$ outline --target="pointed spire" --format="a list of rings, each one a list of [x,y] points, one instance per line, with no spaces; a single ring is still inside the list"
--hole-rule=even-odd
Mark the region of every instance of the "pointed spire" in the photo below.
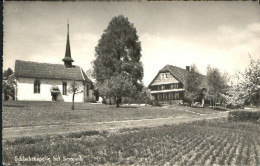
[[[71,67],[72,66],[72,62],[74,62],[74,61],[71,57],[70,43],[69,36],[69,21],[68,19],[67,30],[67,41],[66,46],[65,57],[61,60],[64,61],[64,65],[67,67]]]

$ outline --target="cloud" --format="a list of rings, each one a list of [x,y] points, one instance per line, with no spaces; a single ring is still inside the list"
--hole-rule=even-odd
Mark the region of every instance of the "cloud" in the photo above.
[[[225,71],[234,74],[238,70],[244,70],[247,66],[249,62],[248,53],[252,54],[255,59],[259,53],[258,51],[260,40],[257,36],[256,33],[260,31],[260,23],[251,23],[245,29],[241,28],[224,25],[218,26],[216,33],[205,34],[201,39],[197,34],[197,39],[193,37],[188,38],[174,37],[170,35],[167,37],[156,34],[145,34],[140,37],[142,44],[142,60],[144,64],[144,82],[147,86],[161,68],[167,64],[178,66],[183,68],[188,65],[195,63],[202,74],[206,74],[206,68],[209,64],[220,69],[223,73]]]

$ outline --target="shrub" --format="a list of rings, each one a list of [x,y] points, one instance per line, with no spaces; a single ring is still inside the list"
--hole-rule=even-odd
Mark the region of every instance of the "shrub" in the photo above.
[[[128,98],[123,98],[123,102],[124,104],[128,104],[129,102]]]
[[[231,111],[233,112],[229,112],[228,119],[230,121],[239,121],[243,122],[246,121],[257,122],[260,118],[260,111]]]
[[[90,102],[93,103],[97,103],[96,99],[95,98],[91,98]]]
[[[149,103],[150,105],[155,106],[161,107],[162,105],[157,101],[159,100],[150,100]]]
[[[244,104],[227,104],[226,107],[231,109],[235,109],[242,108],[243,109],[244,108]]]
[[[89,131],[85,131],[79,132],[69,133],[67,136],[67,138],[81,138],[83,136],[87,136],[98,135],[99,133],[100,132],[95,130],[91,130]]]
[[[213,108],[216,110],[223,111],[227,111],[227,109],[223,107],[219,106]]]
[[[107,104],[106,100],[103,96],[102,99],[102,104]]]
[[[23,144],[21,145],[32,144],[36,144],[34,143],[39,142],[43,140],[43,138],[39,138],[25,137],[20,137],[22,138],[18,138],[10,141],[8,139],[5,143],[5,144],[10,145],[16,145]]]

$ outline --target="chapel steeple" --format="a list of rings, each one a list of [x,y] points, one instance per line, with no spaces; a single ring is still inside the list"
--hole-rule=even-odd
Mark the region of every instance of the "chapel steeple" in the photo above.
[[[69,22],[68,20],[67,29],[67,41],[66,46],[65,57],[61,60],[64,61],[64,65],[67,67],[72,67],[72,62],[74,62],[74,61],[71,57],[70,43],[69,36]]]

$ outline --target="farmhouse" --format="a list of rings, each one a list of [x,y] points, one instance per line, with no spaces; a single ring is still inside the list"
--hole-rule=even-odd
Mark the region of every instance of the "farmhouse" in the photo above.
[[[26,61],[16,60],[15,64],[16,88],[16,99],[19,100],[44,101],[50,101],[54,100],[57,101],[72,102],[72,93],[69,93],[69,87],[71,83],[75,81],[75,83],[79,85],[81,93],[77,93],[75,96],[75,102],[86,102],[91,101],[96,99],[93,93],[93,82],[89,79],[81,68],[72,64],[74,61],[71,56],[70,44],[69,35],[69,25],[68,23],[67,38],[65,56],[62,60],[65,64],[56,64],[42,63]]]
[[[184,98],[184,95],[185,91],[184,87],[186,80],[187,75],[191,67],[187,66],[186,65],[186,69],[183,69],[175,66],[169,65],[167,65],[161,69],[156,76],[149,85],[150,90],[151,88],[151,93],[159,103],[163,104],[180,103],[181,103]],[[199,76],[200,76],[202,81],[201,88],[204,89],[208,89],[207,86],[207,80],[206,76],[200,74]]]

